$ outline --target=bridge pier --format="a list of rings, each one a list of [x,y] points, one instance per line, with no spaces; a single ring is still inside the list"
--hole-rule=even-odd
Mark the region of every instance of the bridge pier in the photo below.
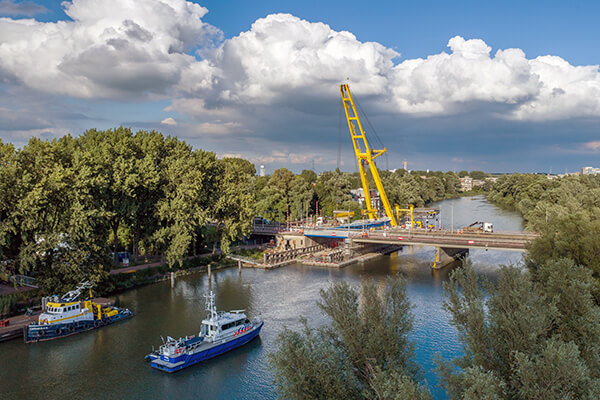
[[[465,258],[469,251],[469,248],[452,248],[442,247],[436,246],[436,253],[435,260],[432,266],[433,269],[441,269],[447,266],[453,262]]]

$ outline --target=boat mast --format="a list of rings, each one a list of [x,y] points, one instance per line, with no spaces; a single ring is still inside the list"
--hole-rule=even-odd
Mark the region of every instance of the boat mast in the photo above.
[[[208,295],[204,295],[204,296],[206,300],[206,311],[210,311],[210,318],[212,321],[216,321],[217,314],[216,307],[214,301],[215,296],[213,292],[211,290]]]

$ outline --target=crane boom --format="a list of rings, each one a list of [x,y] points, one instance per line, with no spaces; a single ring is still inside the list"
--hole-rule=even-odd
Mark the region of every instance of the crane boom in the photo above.
[[[386,153],[386,149],[377,150],[370,147],[358,116],[348,84],[340,84],[340,90],[341,96],[346,116],[357,161],[365,197],[365,201],[368,215],[371,220],[377,218],[377,212],[373,207],[370,196],[368,175],[365,167],[368,166],[378,191],[387,216],[390,218],[390,222],[392,226],[397,226],[397,222],[380,178],[378,170],[375,164],[374,159]]]

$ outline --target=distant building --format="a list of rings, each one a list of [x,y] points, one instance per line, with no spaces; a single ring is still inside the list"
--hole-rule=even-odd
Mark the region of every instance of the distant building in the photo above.
[[[582,175],[596,175],[600,174],[600,168],[588,167],[583,167],[582,170]]]
[[[473,188],[473,179],[470,177],[466,176],[461,178],[460,179],[461,186],[460,191],[466,192],[464,191],[471,191]]]
[[[264,165],[260,165],[260,169],[259,176],[265,176],[266,172],[265,174],[265,167]]]
[[[371,205],[377,210],[382,209],[382,205],[381,200],[379,196],[379,192],[375,189],[370,189]],[[362,206],[364,199],[364,191],[363,187],[358,189],[354,189],[350,191],[353,199],[357,203]]]

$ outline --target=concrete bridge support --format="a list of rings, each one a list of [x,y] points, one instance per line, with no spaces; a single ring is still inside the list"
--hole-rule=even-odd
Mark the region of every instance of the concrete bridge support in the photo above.
[[[464,259],[470,250],[466,248],[451,248],[441,247],[437,246],[436,249],[436,253],[435,260],[432,266],[433,269],[441,269],[447,266],[453,262],[459,260]]]

